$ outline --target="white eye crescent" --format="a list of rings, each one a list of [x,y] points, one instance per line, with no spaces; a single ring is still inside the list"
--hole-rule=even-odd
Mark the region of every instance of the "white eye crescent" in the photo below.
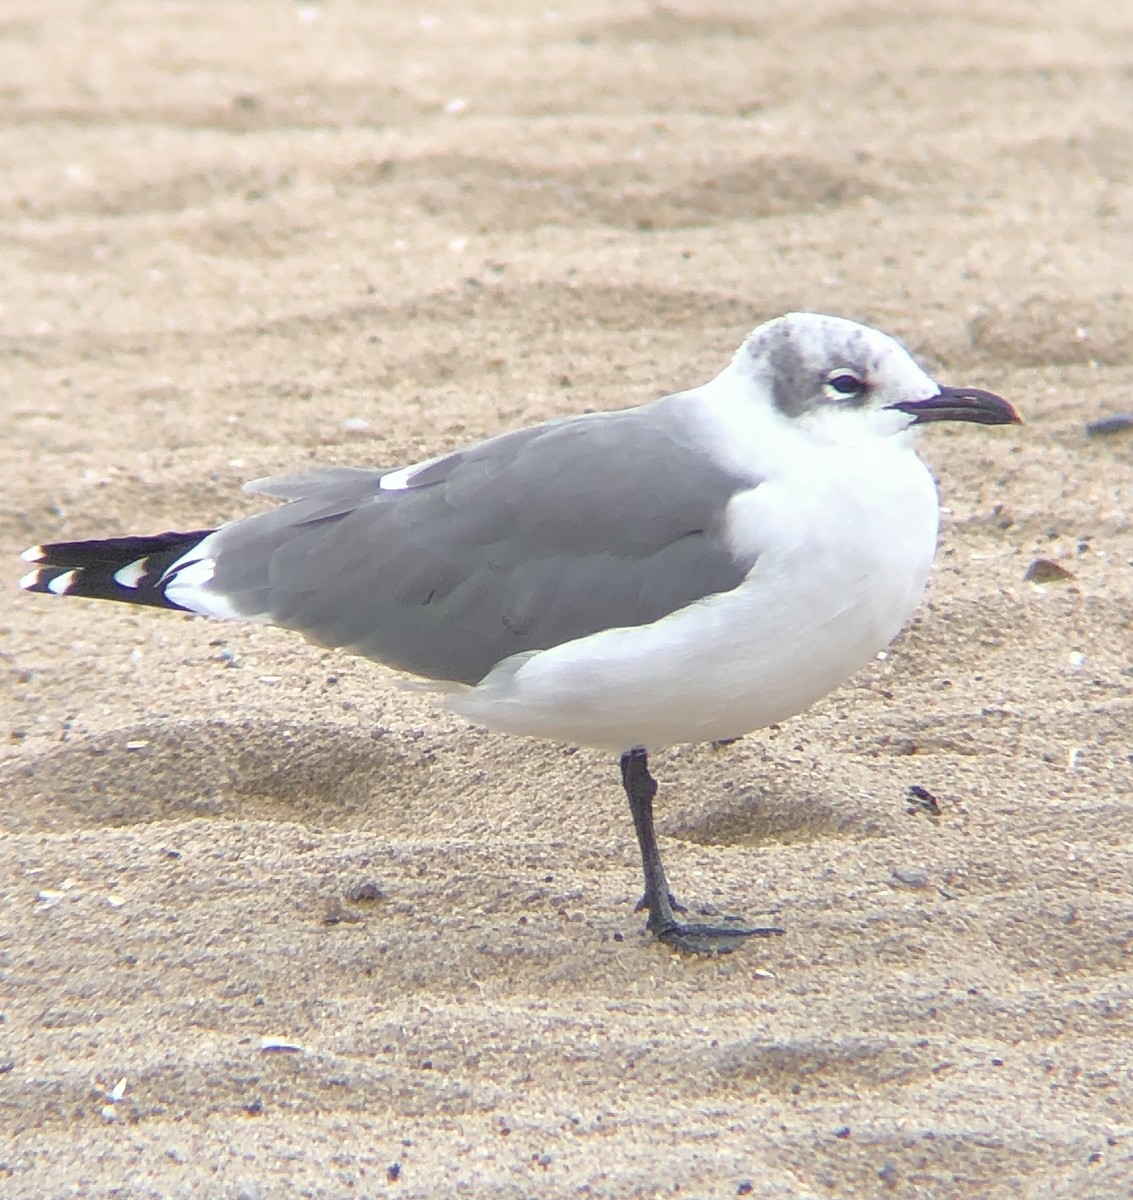
[[[847,400],[862,396],[868,389],[868,385],[859,374],[849,368],[839,367],[829,372],[824,383],[824,391],[831,400],[843,402]]]

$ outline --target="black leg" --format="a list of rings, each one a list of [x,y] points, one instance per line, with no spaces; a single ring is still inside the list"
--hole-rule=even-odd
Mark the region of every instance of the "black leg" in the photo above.
[[[765,937],[783,933],[779,928],[748,928],[737,925],[714,926],[678,923],[674,914],[675,906],[670,892],[656,839],[653,817],[653,800],[658,786],[648,770],[647,751],[637,748],[623,754],[620,761],[623,782],[629,802],[642,858],[646,894],[640,907],[648,908],[647,928],[660,940],[676,949],[689,953],[706,954],[726,953],[736,948],[744,938],[755,936]]]

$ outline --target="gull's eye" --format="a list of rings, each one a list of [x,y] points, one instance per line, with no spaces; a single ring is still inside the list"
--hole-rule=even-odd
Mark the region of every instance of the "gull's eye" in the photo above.
[[[837,368],[827,375],[824,387],[827,396],[834,400],[842,401],[863,395],[867,390],[867,384],[858,374],[845,368]]]

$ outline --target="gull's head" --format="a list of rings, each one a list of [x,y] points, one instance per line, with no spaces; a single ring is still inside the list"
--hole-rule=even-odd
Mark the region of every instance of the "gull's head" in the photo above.
[[[1019,417],[1011,405],[995,394],[975,388],[942,387],[926,374],[899,343],[880,331],[842,318],[810,313],[792,313],[759,326],[746,338],[733,363],[733,369],[759,385],[775,413],[820,440],[851,440],[859,436],[897,435],[916,425],[932,421],[953,420],[990,424],[1018,423]]]

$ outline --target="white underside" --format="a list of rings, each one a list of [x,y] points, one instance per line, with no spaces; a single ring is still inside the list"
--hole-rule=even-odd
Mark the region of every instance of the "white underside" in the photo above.
[[[225,595],[209,587],[215,572],[214,548],[220,529],[197,543],[187,555],[170,565],[164,578],[172,578],[165,588],[165,597],[189,611],[217,619],[231,619],[255,622],[257,618],[239,612]]]
[[[732,429],[725,395],[714,431],[722,438],[719,450],[765,466],[768,481],[732,500],[728,525],[735,543],[760,549],[757,565],[739,589],[707,598],[649,626],[609,630],[545,651],[507,659],[476,687],[449,697],[457,712],[495,729],[614,750],[737,737],[795,715],[850,678],[893,639],[913,612],[927,579],[937,543],[938,503],[932,477],[914,453],[908,434],[864,437],[859,445],[803,443],[793,429],[754,430],[749,446],[739,425]]]

